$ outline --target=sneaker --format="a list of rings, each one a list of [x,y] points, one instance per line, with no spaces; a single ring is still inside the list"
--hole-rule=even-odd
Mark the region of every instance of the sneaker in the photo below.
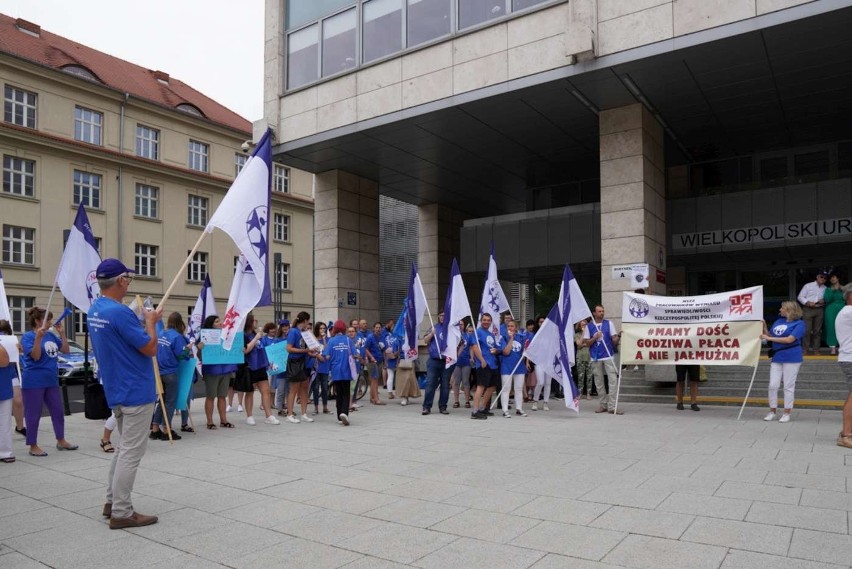
[[[545,402],[542,407],[544,411],[548,411],[550,410],[548,404]]]
[[[480,413],[485,415],[486,416],[493,416],[494,414],[492,411],[488,410],[481,410]]]
[[[232,407],[231,405],[227,405],[226,408],[226,413],[228,413],[232,412]]]
[[[511,414],[507,411],[504,411],[503,413],[503,417],[506,418],[511,418]]]
[[[423,408],[421,412],[421,415],[429,415],[431,412],[431,410],[426,408]]]
[[[275,416],[271,415],[265,418],[265,424],[278,425],[280,425],[280,422]]]
[[[175,432],[173,430],[171,433],[171,440],[175,441],[177,440],[181,440],[182,437]],[[164,441],[168,441],[169,437],[167,433],[162,431],[160,431],[160,440]]]
[[[471,419],[482,420],[488,419],[487,418],[487,416],[478,411],[471,413]]]
[[[157,516],[149,516],[133,512],[131,516],[127,518],[117,518],[111,517],[109,523],[109,529],[120,529],[145,526],[157,523],[158,519]]]
[[[537,402],[533,402],[531,407],[533,411],[537,411],[538,409]]]
[[[239,413],[244,411],[244,409],[242,405],[238,405],[237,412]]]
[[[765,421],[773,421],[776,417],[776,413],[772,412],[770,412],[765,415],[763,419]]]
[[[401,405],[404,406],[408,405],[408,398],[402,398],[400,402]]]
[[[682,402],[678,402],[676,406],[677,410],[684,410],[685,408],[683,403]]]
[[[697,404],[693,403],[690,407],[692,411],[700,411],[700,407]]]
[[[315,416],[319,414],[319,412],[317,408],[315,408],[311,413],[312,416]]]
[[[524,417],[528,416],[527,413],[526,413],[519,409],[516,410],[516,415]]]
[[[791,415],[787,413],[783,413],[779,420],[779,423],[787,423],[791,421]]]
[[[287,414],[287,412],[286,407],[285,409],[279,410],[278,413],[279,416],[286,416]]]
[[[304,414],[301,416],[301,420],[304,422],[308,422],[309,423],[314,422],[314,419],[311,418]]]
[[[257,425],[255,419],[251,416],[249,418],[248,416],[245,423],[251,426]]]
[[[288,415],[287,417],[287,421],[291,423],[297,424],[301,422],[298,418],[293,415]]]
[[[154,440],[160,440],[164,434],[160,431],[151,431],[149,435],[149,439]]]
[[[348,416],[345,414],[340,414],[339,416],[339,420],[341,421],[344,426],[348,426],[350,424],[349,421]]]

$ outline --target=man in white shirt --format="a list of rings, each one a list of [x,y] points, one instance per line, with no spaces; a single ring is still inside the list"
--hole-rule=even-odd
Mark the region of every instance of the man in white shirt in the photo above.
[[[618,376],[618,370],[613,360],[613,356],[619,340],[619,334],[614,323],[604,318],[606,309],[601,305],[596,305],[593,314],[593,321],[586,326],[583,332],[583,339],[589,348],[594,379],[597,391],[600,397],[599,408],[594,412],[599,413],[608,412],[612,415],[615,411],[615,398],[612,392],[615,388],[615,383]],[[604,379],[605,374],[609,377],[611,393],[606,393]],[[623,411],[619,410],[617,414],[622,415]]]
[[[797,298],[803,309],[803,318],[806,328],[803,346],[810,355],[820,348],[823,319],[825,283],[828,277],[828,271],[820,270],[813,282],[808,283],[803,286]]]
[[[846,305],[841,310],[835,322],[836,332],[840,347],[838,358],[839,365],[844,374],[849,392],[843,408],[843,425],[836,445],[852,449],[852,284],[848,284],[842,288]]]

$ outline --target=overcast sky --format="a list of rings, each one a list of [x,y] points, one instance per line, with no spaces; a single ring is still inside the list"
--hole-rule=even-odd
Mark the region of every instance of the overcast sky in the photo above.
[[[263,34],[264,0],[245,0],[238,2],[223,0],[149,0],[142,2],[119,0],[0,0],[0,13],[16,18],[20,17],[40,25],[43,29],[147,68],[165,71],[251,121],[262,118],[263,80]]]

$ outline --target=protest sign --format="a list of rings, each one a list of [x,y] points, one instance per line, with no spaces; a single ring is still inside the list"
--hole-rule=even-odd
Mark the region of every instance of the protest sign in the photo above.
[[[286,348],[288,343],[284,341],[264,347],[265,349],[270,366],[270,373],[273,375],[277,375],[286,371],[288,355]]]
[[[187,409],[187,405],[189,394],[191,390],[195,369],[198,362],[196,358],[189,358],[191,359],[179,361],[178,372],[178,390],[175,408],[182,411]]]
[[[223,364],[242,364],[246,360],[243,351],[244,347],[243,332],[238,332],[230,349],[226,350],[222,345],[222,335],[220,329],[201,329],[199,335],[200,341],[203,345],[202,357],[204,365]]]

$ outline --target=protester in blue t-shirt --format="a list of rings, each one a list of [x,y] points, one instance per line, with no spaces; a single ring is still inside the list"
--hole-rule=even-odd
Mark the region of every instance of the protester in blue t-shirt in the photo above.
[[[356,375],[356,379],[360,377],[362,381],[366,381],[365,368],[365,352],[364,343],[358,335],[358,331],[356,326],[351,326],[346,330],[346,334],[350,341],[353,347],[353,353]],[[354,402],[354,392],[357,384],[354,379],[350,385],[351,393],[353,397],[350,401],[350,411],[356,410],[361,406]],[[357,320],[352,321],[357,325]]]
[[[394,384],[396,369],[398,364],[401,346],[401,340],[392,333],[385,334],[385,349],[384,353],[387,373],[387,379],[386,388],[388,392],[388,399],[395,399]]]
[[[386,405],[379,397],[378,390],[378,384],[379,380],[382,376],[382,371],[384,364],[385,339],[382,331],[383,329],[380,322],[375,322],[372,333],[368,335],[365,344],[366,356],[368,363],[368,371],[370,379],[370,395],[371,403],[377,405]]]
[[[477,387],[474,393],[473,401],[474,407],[471,415],[471,419],[486,419],[488,415],[494,415],[486,407],[496,387],[502,384],[498,367],[497,355],[502,348],[500,336],[493,335],[491,331],[492,317],[488,314],[482,314],[480,318],[480,327],[476,329],[475,334],[477,340],[472,352],[479,363],[476,374]]]
[[[459,400],[460,390],[464,392],[465,396],[465,407],[470,408],[471,397],[470,390],[471,364],[472,362],[471,347],[476,341],[473,325],[461,321],[460,326],[462,327],[461,342],[459,349],[456,366],[451,377],[451,381],[454,398],[453,408],[459,408],[460,404]]]
[[[438,322],[434,324],[432,329],[424,336],[424,342],[428,345],[429,357],[427,364],[427,382],[421,415],[429,415],[434,401],[435,392],[440,388],[438,405],[440,414],[448,414],[449,386],[449,380],[454,368],[446,368],[446,357],[441,353],[441,346],[445,346],[446,328],[444,321],[445,314],[442,309],[438,314]]]
[[[506,333],[502,336],[501,341],[504,347],[501,351],[502,356],[500,362],[501,384],[501,400],[504,417],[511,417],[509,410],[509,390],[514,388],[514,402],[517,416],[527,416],[523,409],[523,395],[526,370],[522,358],[526,339],[524,333],[517,330],[517,323],[512,319],[508,319],[506,325]]]
[[[188,358],[189,354],[188,343],[184,335],[186,328],[180,312],[174,312],[169,315],[165,329],[158,335],[158,343],[157,358],[163,390],[163,398],[165,405],[165,417],[160,404],[156,407],[151,426],[150,439],[155,440],[170,440],[166,431],[166,421],[168,421],[173,440],[179,440],[183,438],[171,428],[171,421],[176,406],[179,388],[178,370],[180,361]],[[189,425],[183,425],[181,430],[191,432]]]
[[[244,326],[244,351],[246,368],[251,384],[251,390],[246,392],[244,398],[244,404],[246,415],[246,424],[253,426],[257,423],[253,417],[253,396],[255,388],[260,391],[262,408],[266,417],[264,423],[273,425],[277,425],[281,422],[275,417],[272,411],[272,394],[269,387],[267,372],[269,364],[264,345],[267,335],[262,333],[258,328],[258,322],[251,311],[246,318]]]
[[[7,463],[12,463],[16,460],[13,452],[12,439],[12,421],[13,379],[17,377],[16,365],[10,362],[10,355],[4,346],[8,346],[10,350],[14,349],[11,344],[0,344],[0,462]],[[7,320],[0,320],[0,333],[6,334],[7,328],[10,336],[11,328]]]
[[[338,420],[346,427],[351,423],[348,414],[350,410],[350,385],[354,374],[358,373],[355,362],[356,355],[354,342],[347,335],[347,329],[345,323],[341,320],[337,320],[332,329],[333,335],[326,344],[322,355],[329,365],[329,378],[334,385],[336,404],[336,412]],[[355,329],[350,327],[351,335],[355,335]]]
[[[797,302],[789,300],[782,302],[779,312],[780,318],[772,325],[771,329],[767,329],[764,321],[764,330],[761,339],[770,342],[771,361],[769,389],[769,413],[764,417],[764,421],[771,421],[776,418],[778,390],[783,380],[784,396],[784,412],[778,421],[783,423],[790,422],[794,401],[795,385],[799,369],[803,360],[802,339],[805,334],[805,324],[802,320],[802,309]]]
[[[59,353],[69,353],[70,349],[63,328],[52,326],[52,314],[46,314],[44,309],[33,307],[28,312],[30,331],[24,334],[21,341],[23,347],[22,368],[23,366],[22,391],[25,419],[28,427],[26,439],[26,444],[30,446],[29,454],[33,456],[48,456],[36,443],[43,406],[48,409],[52,422],[58,450],[76,450],[78,447],[69,443],[64,437],[64,414],[61,394],[58,382],[58,364],[57,357]]]
[[[315,357],[319,353],[308,348],[302,333],[309,330],[310,322],[310,314],[302,310],[296,317],[287,339],[288,364],[287,375],[287,380],[290,384],[288,396],[288,412],[287,421],[292,423],[309,422],[314,422],[307,414],[309,379],[304,365],[307,357]],[[301,420],[296,417],[294,406],[298,395],[301,408]]]
[[[202,364],[202,373],[205,386],[205,411],[207,422],[207,429],[211,430],[216,428],[213,419],[213,408],[215,399],[220,421],[220,426],[224,428],[233,428],[233,424],[227,420],[227,400],[229,388],[237,368],[237,364]],[[215,315],[209,315],[204,322],[201,329],[221,329],[221,319]],[[203,361],[204,355],[203,344],[198,344],[199,354]]]
[[[311,396],[314,406],[313,415],[317,415],[319,412],[318,406],[321,397],[323,404],[323,414],[331,413],[328,409],[329,369],[329,363],[327,359],[320,354],[315,358],[313,367],[314,373],[310,388]],[[324,349],[328,341],[327,333],[327,324],[320,322],[314,325],[314,335]]]

